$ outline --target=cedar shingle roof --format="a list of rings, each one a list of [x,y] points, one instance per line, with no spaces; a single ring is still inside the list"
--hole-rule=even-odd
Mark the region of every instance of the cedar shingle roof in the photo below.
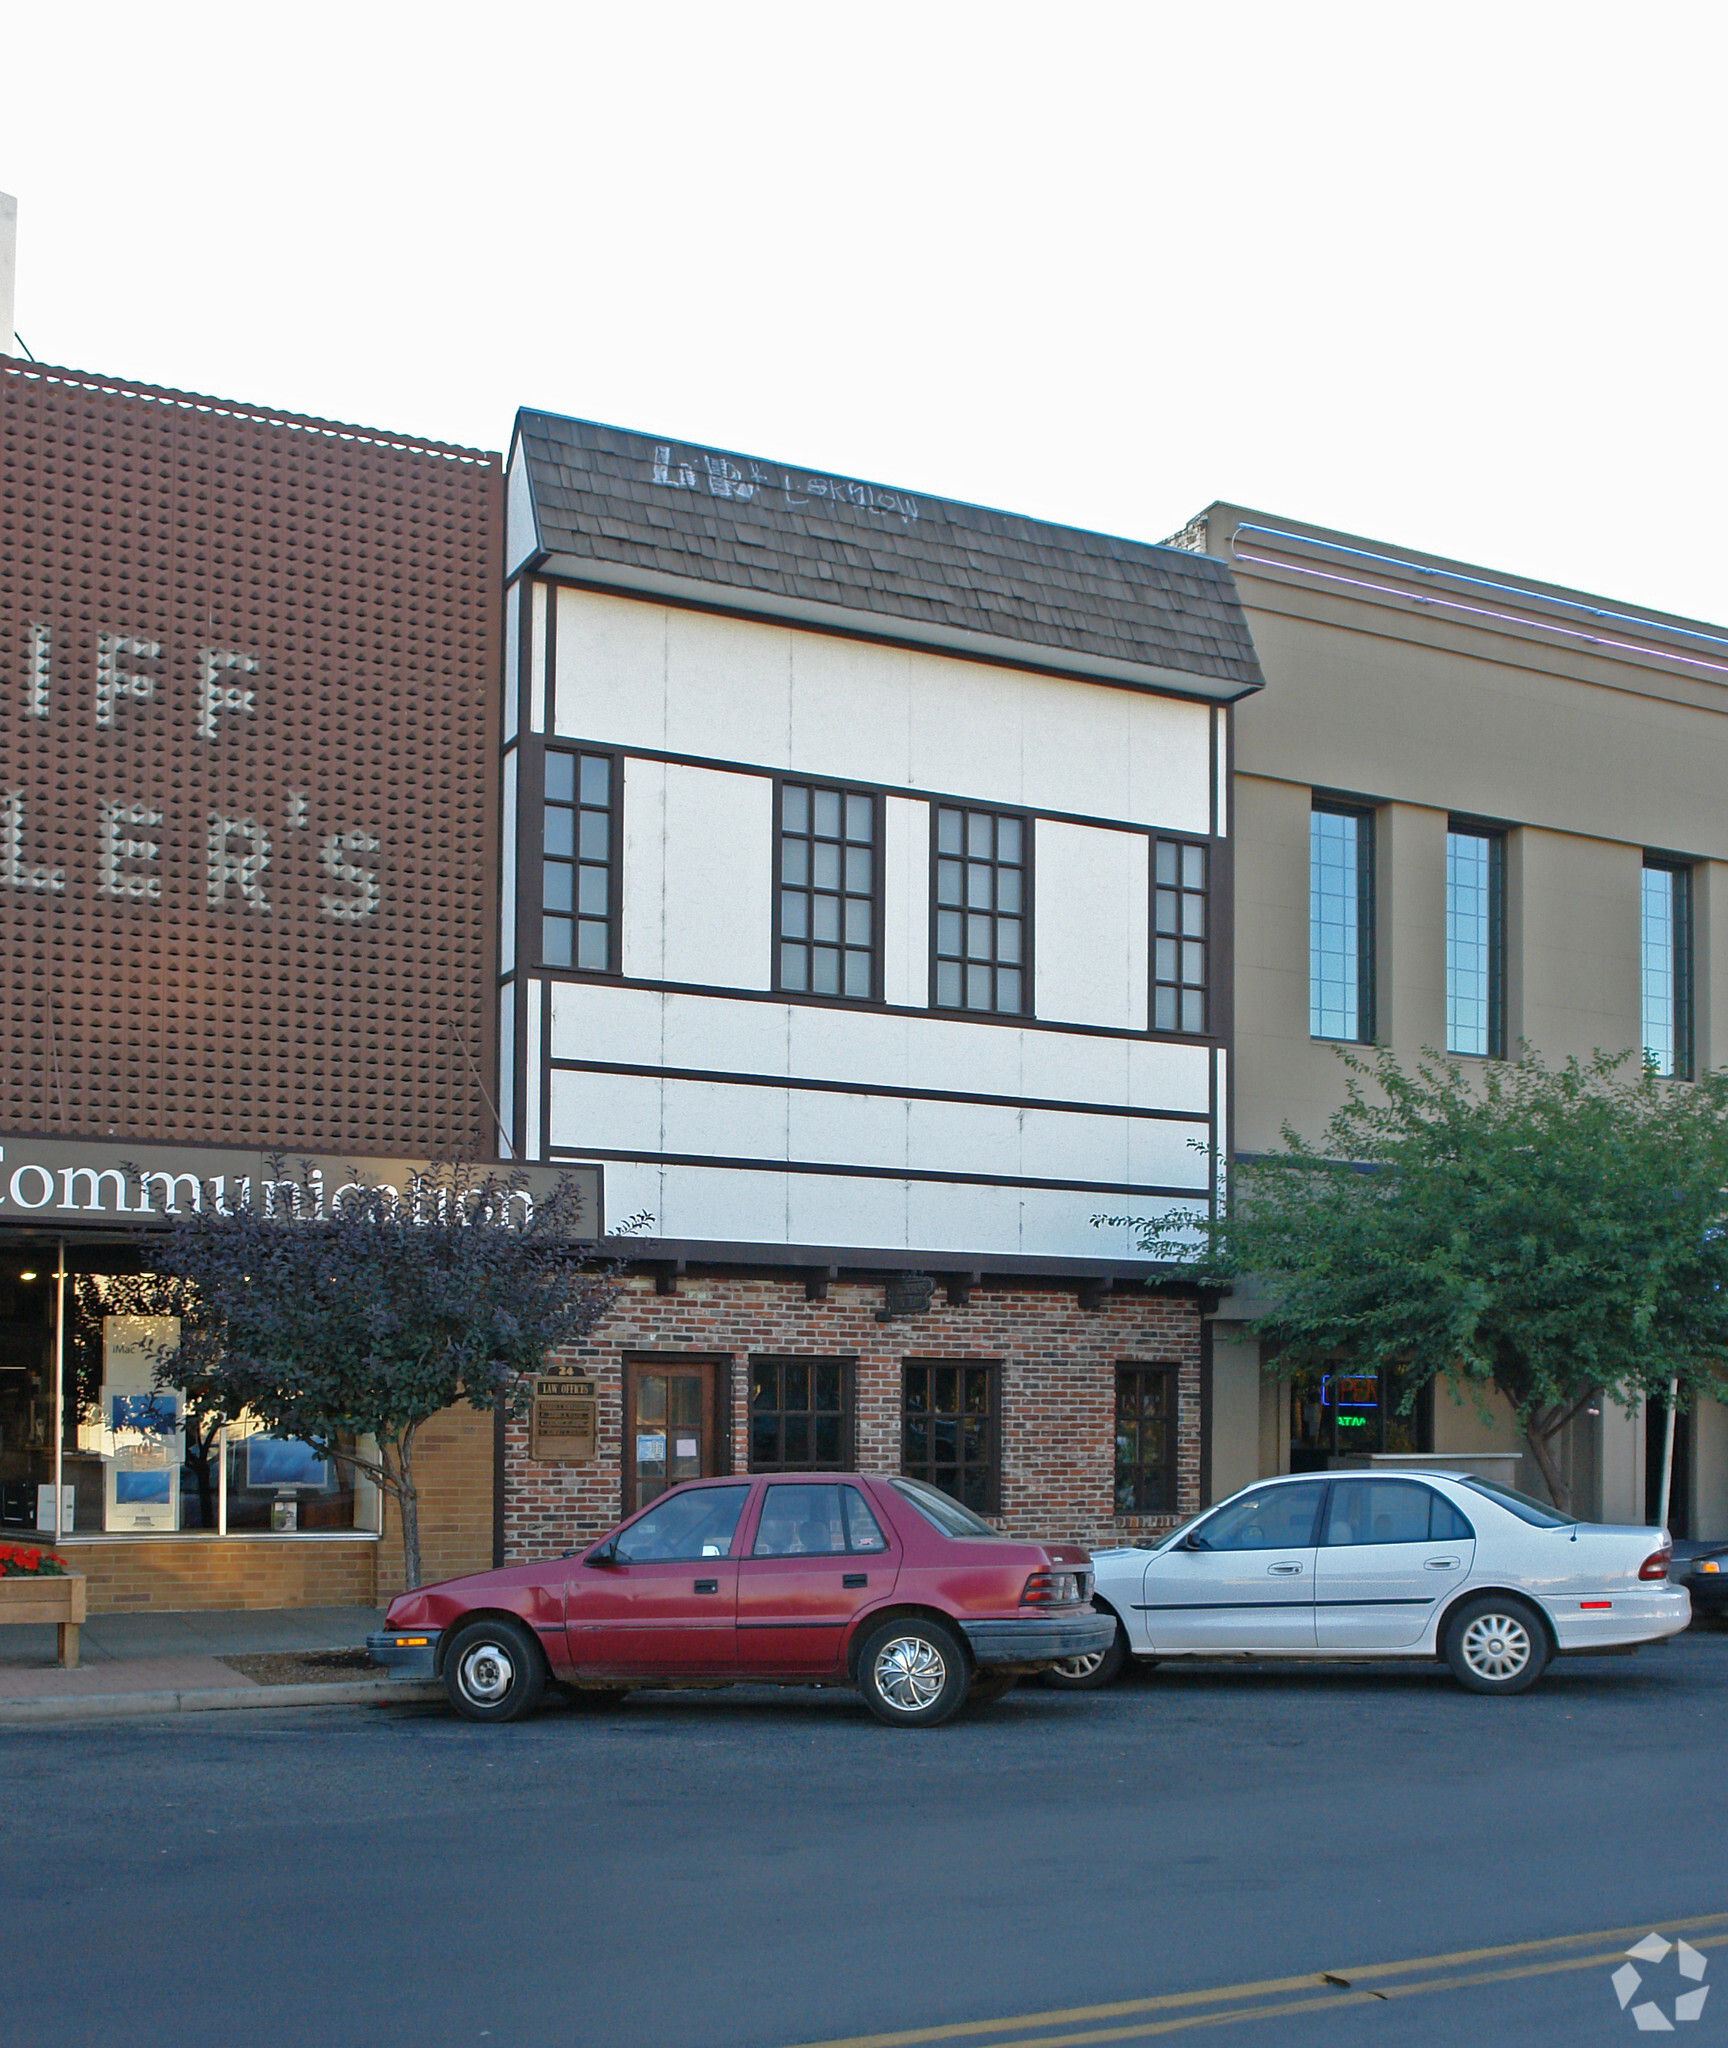
[[[587,421],[525,411],[518,415],[516,462],[524,462],[541,553],[646,588],[671,580],[715,586],[716,600],[808,618],[814,606],[876,616],[889,636],[898,621],[910,638],[1019,644],[1029,659],[1134,679],[1134,670],[1193,677],[1208,695],[1234,696],[1262,685],[1261,673],[1229,570],[1219,560],[729,452],[664,441]]]

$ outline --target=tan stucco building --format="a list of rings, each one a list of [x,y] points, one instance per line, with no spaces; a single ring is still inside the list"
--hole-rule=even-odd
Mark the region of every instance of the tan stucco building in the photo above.
[[[1666,1069],[1688,1074],[1728,1061],[1728,630],[1219,503],[1178,535],[1178,543],[1227,561],[1238,584],[1268,685],[1235,718],[1233,1150],[1246,1155],[1272,1147],[1286,1121],[1315,1137],[1344,1092],[1338,1041],[1387,1044],[1406,1061],[1428,1046],[1488,1058],[1525,1039],[1550,1059],[1651,1046]],[[1261,1369],[1234,1296],[1215,1318],[1208,1442],[1211,1498],[1352,1441]],[[1567,1446],[1576,1500],[1585,1513],[1625,1520],[1654,1519],[1662,1418],[1604,1403]],[[1707,1403],[1680,1419],[1672,1526],[1695,1537],[1728,1535],[1728,1410]],[[1439,1388],[1398,1448],[1435,1452],[1523,1449],[1509,1412],[1488,1423]],[[1540,1489],[1526,1449],[1516,1483]]]

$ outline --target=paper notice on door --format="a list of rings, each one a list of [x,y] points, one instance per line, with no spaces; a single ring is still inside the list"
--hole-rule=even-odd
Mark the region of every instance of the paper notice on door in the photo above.
[[[666,1439],[664,1434],[648,1434],[638,1433],[636,1440],[636,1456],[638,1465],[663,1463],[665,1456]]]
[[[695,1458],[698,1454],[698,1440],[694,1437],[677,1437],[675,1447],[675,1455],[679,1458]]]

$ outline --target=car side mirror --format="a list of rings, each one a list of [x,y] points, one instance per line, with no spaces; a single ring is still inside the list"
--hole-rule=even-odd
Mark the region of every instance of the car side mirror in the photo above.
[[[1209,1550],[1210,1546],[1204,1538],[1197,1531],[1185,1537],[1177,1547],[1185,1551],[1198,1552]]]
[[[612,1538],[603,1544],[586,1558],[585,1563],[594,1566],[612,1566],[618,1562],[616,1538]]]

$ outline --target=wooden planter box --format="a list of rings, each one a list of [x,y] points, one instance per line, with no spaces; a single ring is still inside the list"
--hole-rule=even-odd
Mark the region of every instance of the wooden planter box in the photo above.
[[[57,1629],[58,1659],[62,1667],[77,1667],[79,1626],[86,1619],[86,1577],[79,1572],[58,1576],[0,1576],[0,1623],[53,1623]]]

